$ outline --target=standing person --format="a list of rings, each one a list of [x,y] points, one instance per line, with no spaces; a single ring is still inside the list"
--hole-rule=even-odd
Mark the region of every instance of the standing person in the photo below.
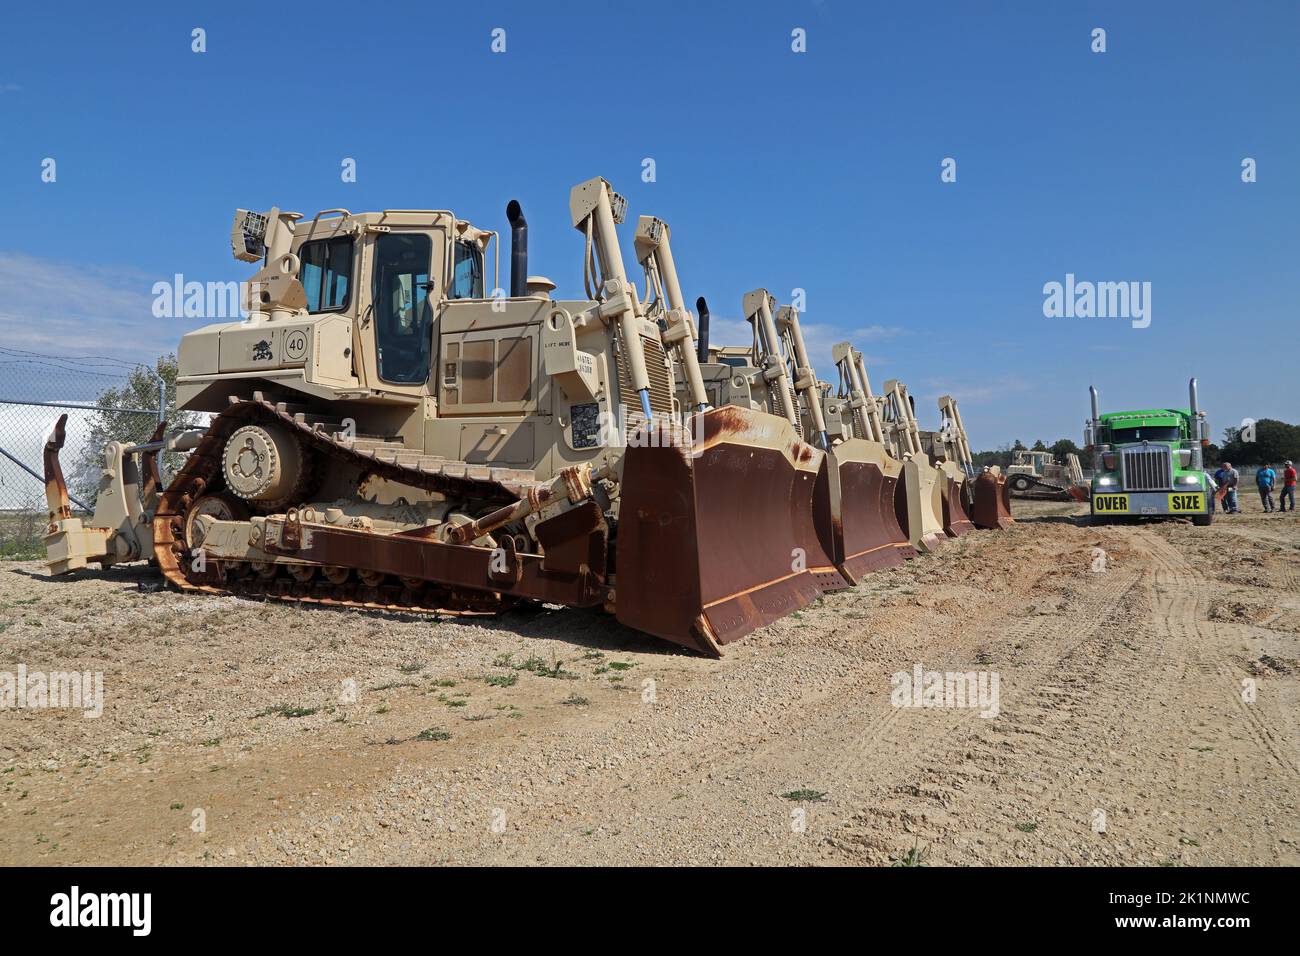
[[[1224,461],[1214,476],[1217,485],[1222,493],[1223,510],[1225,514],[1239,513],[1239,504],[1237,496],[1237,487],[1239,480],[1239,474],[1230,462]]]
[[[1262,504],[1266,513],[1274,511],[1273,491],[1277,478],[1277,474],[1270,464],[1266,463],[1256,472],[1256,481]]]
[[[1294,513],[1295,509],[1295,494],[1297,479],[1297,473],[1291,460],[1287,460],[1282,475],[1282,488],[1279,498],[1279,511],[1286,511],[1286,504],[1289,498],[1291,506],[1290,510]]]

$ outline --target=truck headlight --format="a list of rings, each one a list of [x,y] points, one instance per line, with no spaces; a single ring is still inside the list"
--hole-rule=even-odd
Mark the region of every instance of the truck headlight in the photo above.
[[[1110,486],[1115,484],[1115,479],[1108,477],[1098,477],[1095,483],[1099,486]]]
[[[1195,485],[1199,486],[1201,483],[1201,479],[1193,475],[1185,475],[1180,477],[1176,480],[1178,484],[1189,485]]]

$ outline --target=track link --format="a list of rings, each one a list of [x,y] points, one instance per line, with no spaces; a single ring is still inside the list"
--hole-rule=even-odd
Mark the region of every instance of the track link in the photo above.
[[[231,433],[247,424],[277,424],[289,430],[317,459],[316,468],[327,468],[332,461],[391,481],[454,499],[499,504],[515,501],[533,485],[525,472],[441,461],[435,468],[422,464],[416,455],[414,464],[399,463],[399,452],[381,447],[361,450],[299,414],[291,414],[286,406],[257,398],[250,400],[232,399],[230,406],[216,418],[161,497],[153,520],[154,557],[167,581],[179,590],[244,596],[332,606],[423,613],[493,613],[509,607],[515,600],[490,591],[450,590],[430,582],[415,585],[382,582],[372,586],[356,579],[335,583],[320,577],[302,583],[290,577],[286,566],[279,566],[273,576],[239,576],[213,560],[197,571],[184,533],[190,510],[203,495],[221,490],[223,449]]]

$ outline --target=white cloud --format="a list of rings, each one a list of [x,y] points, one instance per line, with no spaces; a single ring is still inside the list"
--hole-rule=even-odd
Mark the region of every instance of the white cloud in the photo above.
[[[128,359],[150,360],[161,352],[174,348],[175,334],[159,339],[159,320],[152,315],[152,279],[139,273],[64,263],[13,252],[0,252],[0,340],[8,347],[60,354],[91,351]]]

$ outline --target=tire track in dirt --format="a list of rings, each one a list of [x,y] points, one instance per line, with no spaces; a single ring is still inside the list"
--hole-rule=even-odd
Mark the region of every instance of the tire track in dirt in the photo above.
[[[1223,685],[1230,690],[1226,695],[1246,721],[1261,751],[1279,767],[1300,780],[1300,767],[1281,742],[1282,732],[1255,705],[1247,703],[1240,691],[1242,675],[1223,652],[1224,642],[1215,624],[1208,619],[1208,593],[1212,586],[1205,576],[1195,571],[1180,552],[1162,538],[1152,536],[1149,541],[1153,557],[1160,567],[1157,577],[1168,590],[1165,612],[1158,620],[1159,625],[1179,633],[1180,641],[1188,656],[1222,679]]]

